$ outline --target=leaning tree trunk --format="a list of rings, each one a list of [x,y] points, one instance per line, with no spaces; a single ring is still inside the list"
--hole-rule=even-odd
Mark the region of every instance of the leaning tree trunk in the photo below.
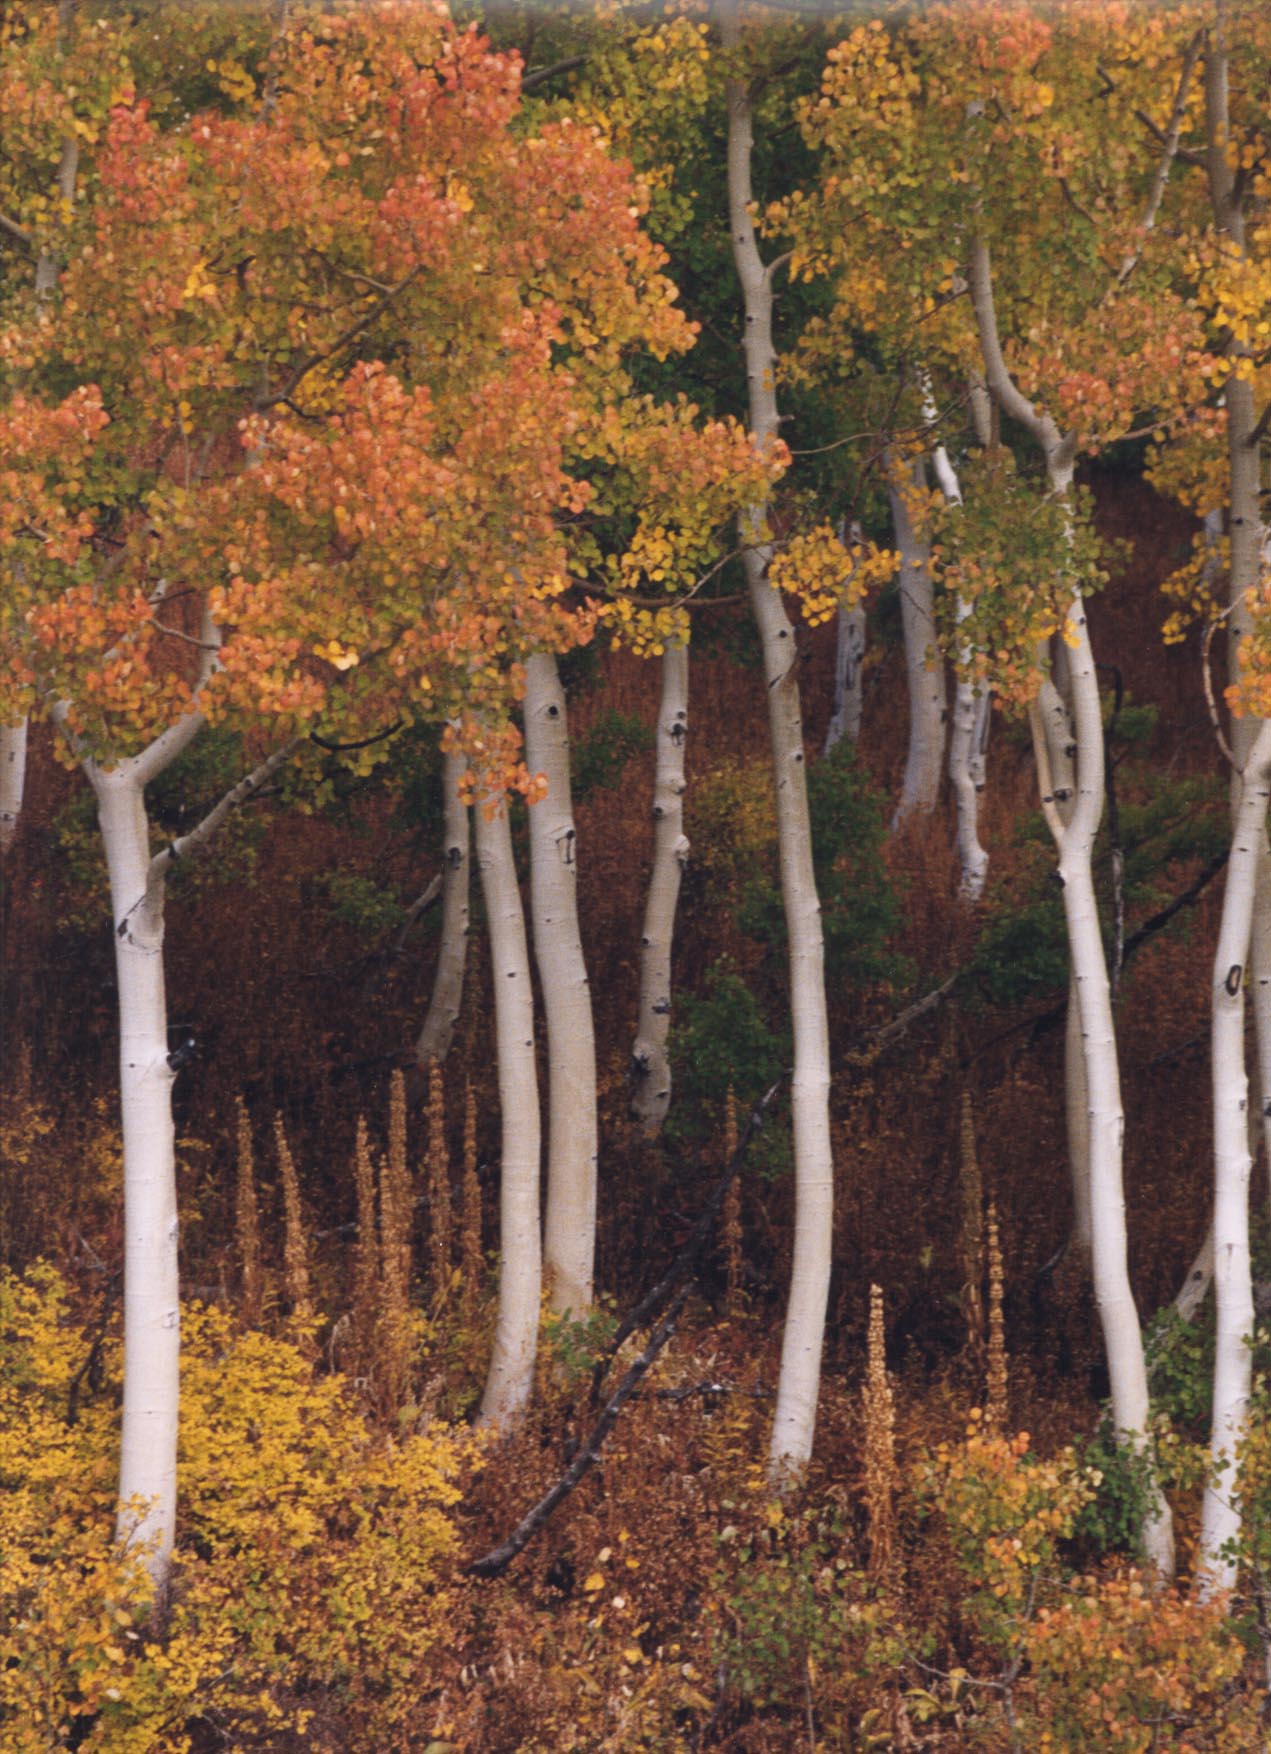
[[[944,667],[936,637],[930,543],[918,533],[906,493],[926,494],[926,476],[922,458],[916,458],[907,471],[898,470],[888,489],[900,560],[899,585],[909,706],[909,740],[901,795],[892,820],[893,833],[913,814],[930,814],[937,804],[944,757],[946,714]]]
[[[544,1266],[552,1310],[580,1317],[591,1307],[595,1248],[598,1134],[596,1068],[593,1011],[577,913],[577,841],[570,796],[570,751],[565,697],[555,656],[537,653],[527,661],[524,709],[526,756],[529,767],[546,778],[547,794],[529,809],[531,905],[534,944],[546,1015],[549,1071],[549,1131]]]
[[[661,692],[657,728],[656,765],[653,806],[654,851],[641,940],[639,1016],[632,1056],[632,1114],[652,1137],[660,1131],[669,1108],[672,1082],[667,1050],[672,1002],[672,943],[681,879],[691,850],[683,829],[683,802],[688,724],[689,652],[686,644],[669,644],[662,657]]]
[[[1041,711],[1034,708],[1033,723],[1045,813],[1057,846],[1072,976],[1078,993],[1088,1105],[1093,1278],[1109,1369],[1113,1418],[1119,1440],[1147,1458],[1150,1454],[1148,1387],[1141,1328],[1129,1281],[1123,1175],[1124,1118],[1112,1005],[1093,879],[1093,850],[1104,802],[1104,739],[1100,698],[1083,599],[1073,595],[1066,631],[1076,763],[1076,795],[1070,821],[1062,822],[1051,788]],[[1061,434],[1052,418],[1036,409],[1011,378],[1002,353],[995,311],[989,250],[981,239],[971,240],[968,277],[988,386],[1001,410],[1025,426],[1045,455],[1050,492],[1064,502],[1072,490],[1075,436]],[[1141,1536],[1148,1559],[1163,1576],[1172,1576],[1174,1563],[1172,1524],[1168,1505],[1154,1481],[1148,1485]]]
[[[475,842],[490,940],[502,1136],[499,1293],[493,1353],[480,1410],[480,1424],[505,1427],[515,1421],[530,1398],[536,1352],[542,1275],[540,1220],[541,1129],[535,1056],[533,998],[524,917],[515,868],[506,800],[499,796],[478,804],[475,813]]]
[[[469,929],[470,863],[469,809],[460,796],[460,783],[468,766],[463,755],[450,752],[443,759],[444,821],[444,844],[441,938],[429,1007],[416,1044],[416,1062],[421,1070],[444,1061],[449,1051],[462,1004]]]
[[[0,860],[9,852],[15,840],[24,797],[27,751],[28,724],[25,719],[12,726],[0,726]]]
[[[1234,1549],[1241,1530],[1237,1472],[1239,1448],[1245,1435],[1251,1388],[1251,1344],[1254,1318],[1248,1216],[1251,1169],[1245,1053],[1245,981],[1259,869],[1264,860],[1268,798],[1271,793],[1271,722],[1262,722],[1243,771],[1213,974],[1212,1001],[1212,1064],[1215,1184],[1214,1237],[1216,1328],[1209,1480],[1204,1493],[1197,1584],[1203,1599],[1234,1587],[1238,1568]]]
[[[812,1451],[831,1266],[833,1176],[829,1113],[830,1072],[822,926],[813,863],[794,631],[778,593],[767,583],[766,506],[748,507],[741,519],[744,573],[761,640],[775,772],[782,895],[788,938],[794,1053],[792,1094],[795,1182],[795,1227],[792,1271],[769,1462],[770,1477],[780,1483],[808,1462]],[[751,426],[757,444],[766,445],[778,436],[771,272],[761,261],[752,220],[751,159],[753,134],[750,95],[740,79],[727,81],[729,215],[734,258],[744,300],[744,345]],[[741,41],[736,0],[727,0],[720,13],[724,46],[734,52]]]

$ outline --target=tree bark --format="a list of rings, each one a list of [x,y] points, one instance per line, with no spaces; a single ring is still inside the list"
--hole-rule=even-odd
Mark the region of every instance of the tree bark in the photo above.
[[[987,879],[989,857],[979,838],[978,803],[986,783],[987,742],[990,720],[988,689],[977,687],[966,674],[972,654],[964,643],[957,652],[961,674],[955,679],[953,716],[949,744],[948,770],[955,802],[957,847],[960,869],[959,896],[970,905],[981,899]],[[962,495],[959,480],[943,444],[935,445],[932,462],[940,490],[949,506],[962,506]],[[929,383],[924,376],[924,418],[934,427],[937,412]],[[956,606],[956,620],[961,625],[970,613],[970,605],[960,598]]]
[[[502,1134],[500,1214],[501,1266],[493,1353],[479,1415],[479,1424],[506,1427],[515,1422],[530,1398],[536,1353],[542,1273],[540,1218],[541,1129],[534,1038],[533,1000],[524,916],[515,869],[506,801],[498,795],[476,805],[475,842],[490,940]]]
[[[552,1311],[584,1316],[592,1302],[596,1222],[598,1133],[595,1042],[592,1003],[577,913],[577,840],[570,795],[570,754],[566,704],[555,656],[537,653],[527,661],[524,711],[527,763],[546,778],[547,794],[529,809],[531,906],[534,944],[546,1015],[549,1070],[549,1136],[544,1261]]]
[[[1212,1077],[1214,1112],[1214,1273],[1216,1328],[1211,1441],[1211,1473],[1203,1498],[1197,1585],[1202,1600],[1235,1586],[1237,1562],[1230,1549],[1239,1537],[1242,1519],[1237,1497],[1237,1452],[1245,1433],[1251,1389],[1251,1340],[1254,1317],[1249,1238],[1249,1188],[1252,1164],[1249,1142],[1248,1089],[1245,1062],[1245,982],[1259,869],[1264,860],[1268,799],[1271,794],[1271,722],[1263,721],[1243,772],[1213,972],[1212,1001]]]
[[[0,861],[9,853],[15,840],[24,797],[28,734],[27,720],[23,720],[13,726],[0,726]]]
[[[452,752],[444,757],[442,780],[444,795],[444,841],[441,938],[429,1007],[416,1044],[415,1059],[421,1071],[433,1063],[443,1063],[451,1045],[462,1002],[469,929],[470,893],[470,845],[469,810],[459,796],[459,783],[468,767],[463,756]]]
[[[144,1551],[146,1567],[158,1591],[165,1588],[175,1528],[180,1326],[174,1131],[170,1100],[175,1075],[169,1064],[163,950],[163,884],[151,884],[149,834],[142,784],[131,761],[110,771],[87,768],[96,795],[110,881],[120,1025],[120,1075],[124,1168],[124,1379],[117,1530],[120,1542]]]
[[[795,1228],[792,1271],[769,1461],[770,1476],[780,1484],[806,1464],[812,1452],[831,1265],[833,1178],[829,1112],[830,1073],[822,927],[813,864],[794,631],[779,596],[766,581],[765,505],[745,509],[740,521],[745,577],[761,640],[775,771],[782,894],[788,936],[794,1055],[792,1094],[795,1176]],[[733,252],[744,304],[744,346],[751,426],[758,445],[769,443],[778,433],[772,322],[772,273],[761,261],[751,215],[752,109],[748,90],[738,78],[727,81],[729,215]],[[719,13],[725,49],[735,50],[740,41],[737,0],[723,0]]]
[[[930,545],[917,531],[904,495],[907,489],[926,494],[926,473],[921,457],[909,465],[908,478],[889,482],[889,497],[900,560],[899,585],[909,706],[909,740],[901,795],[891,823],[893,833],[914,813],[930,814],[937,804],[944,757],[946,717],[945,678],[936,638]]]
[[[632,1113],[651,1137],[659,1134],[670,1105],[672,1081],[667,1049],[672,1005],[672,945],[681,879],[691,851],[683,829],[683,800],[688,729],[689,649],[683,644],[667,646],[662,658],[661,691],[657,730],[656,765],[653,806],[654,850],[641,941],[639,1016],[632,1056]]]

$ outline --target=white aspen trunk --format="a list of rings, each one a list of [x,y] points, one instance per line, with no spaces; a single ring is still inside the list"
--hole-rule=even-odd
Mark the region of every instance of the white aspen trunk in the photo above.
[[[555,656],[537,653],[527,661],[524,709],[526,759],[531,770],[545,775],[547,794],[529,809],[531,907],[535,953],[540,974],[547,1027],[549,1071],[549,1129],[544,1261],[550,1307],[557,1313],[583,1317],[592,1303],[597,1195],[598,1121],[593,1011],[577,913],[577,840],[570,795],[570,751],[565,697]]]
[[[833,1176],[829,1113],[830,1070],[822,927],[813,864],[794,631],[778,594],[766,581],[769,552],[763,541],[766,507],[749,507],[740,518],[744,569],[763,654],[775,775],[782,894],[788,936],[794,1056],[792,1095],[795,1177],[795,1226],[792,1271],[769,1460],[769,1476],[780,1485],[805,1465],[812,1452],[831,1264],[833,1220]],[[764,446],[778,435],[770,273],[760,258],[751,215],[752,111],[747,87],[736,78],[727,81],[729,218],[733,252],[744,303],[744,345],[751,426],[756,442]],[[735,50],[741,42],[736,0],[724,0],[719,17],[725,48]]]
[[[936,642],[930,544],[917,533],[903,492],[908,484],[890,483],[889,496],[900,561],[899,584],[909,706],[909,741],[901,796],[892,819],[893,833],[914,813],[929,814],[936,806],[944,757],[946,714],[944,670]],[[926,474],[921,457],[910,464],[909,477],[915,491],[926,492]]]
[[[959,897],[971,905],[983,896],[989,865],[989,856],[979,839],[978,799],[986,784],[987,741],[989,726],[989,699],[987,691],[978,688],[964,674],[955,679],[953,712],[949,744],[948,770],[955,803],[957,848],[960,868]],[[939,487],[948,505],[962,506],[962,496],[958,477],[944,446],[938,443],[933,451],[933,465]],[[933,395],[924,374],[924,417],[933,425],[937,415]],[[970,613],[970,605],[959,597],[956,607],[956,620],[960,625]],[[971,661],[971,652],[964,643],[958,651],[959,667],[965,672]]]
[[[420,1069],[446,1060],[461,1009],[468,943],[470,902],[469,811],[459,796],[459,783],[468,767],[464,756],[451,752],[444,757],[442,779],[444,795],[444,842],[441,938],[429,1007],[416,1044],[415,1057]]]
[[[1146,1447],[1150,1409],[1141,1328],[1129,1281],[1122,1163],[1124,1123],[1113,1015],[1093,880],[1092,853],[1103,806],[1104,770],[1103,730],[1097,683],[1082,601],[1075,598],[1068,617],[1078,639],[1071,660],[1077,751],[1078,789],[1072,821],[1064,832],[1059,868],[1084,1047],[1089,1121],[1089,1169],[1092,1273],[1108,1359],[1113,1416],[1119,1439],[1140,1450]],[[1146,1557],[1162,1576],[1173,1576],[1174,1558],[1170,1513],[1158,1487],[1151,1485],[1142,1533]]]
[[[681,879],[691,851],[683,826],[690,662],[687,644],[668,645],[662,657],[661,690],[657,727],[656,764],[653,805],[654,849],[641,941],[639,1016],[632,1056],[633,1091],[630,1110],[651,1137],[659,1133],[669,1108],[672,1083],[667,1047],[672,1006],[672,945]]]
[[[540,1219],[541,1130],[535,1053],[533,1002],[528,949],[520,891],[516,877],[506,800],[499,796],[477,804],[475,812],[475,843],[490,938],[502,1135],[499,1295],[493,1351],[479,1416],[479,1424],[506,1427],[515,1422],[531,1395],[538,1331],[542,1274]],[[497,814],[487,818],[486,810],[497,804]]]
[[[1203,1497],[1197,1587],[1202,1601],[1235,1586],[1237,1570],[1235,1555],[1223,1550],[1238,1541],[1242,1520],[1237,1498],[1237,1451],[1245,1433],[1251,1386],[1251,1338],[1254,1317],[1249,1240],[1249,1188],[1252,1165],[1249,1146],[1248,1091],[1245,1063],[1245,981],[1259,868],[1263,862],[1268,802],[1271,788],[1271,722],[1262,722],[1243,772],[1213,972],[1212,1001],[1212,1075],[1214,1114],[1214,1273],[1216,1328],[1211,1439],[1211,1475]]]
[[[1088,1102],[1093,1281],[1109,1368],[1113,1420],[1119,1439],[1143,1455],[1148,1452],[1149,1398],[1141,1328],[1129,1281],[1123,1175],[1124,1118],[1110,989],[1093,881],[1092,854],[1104,802],[1104,741],[1101,708],[1083,601],[1074,594],[1066,632],[1073,645],[1067,656],[1076,752],[1076,795],[1070,820],[1065,825],[1043,774],[1043,803],[1058,849],[1071,968],[1078,995]],[[981,239],[971,242],[968,276],[988,385],[1001,409],[1026,426],[1044,453],[1051,493],[1066,501],[1072,484],[1075,444],[1072,434],[1062,435],[1051,418],[1038,412],[1013,382],[1003,358],[995,313],[989,251]],[[1168,1505],[1154,1481],[1149,1484],[1141,1534],[1146,1557],[1163,1578],[1172,1576],[1174,1567],[1172,1522]],[[1036,738],[1039,755],[1046,761],[1044,735]]]
[[[28,734],[27,720],[23,719],[16,725],[0,726],[0,860],[7,855],[15,840],[24,797]]]
[[[828,755],[843,737],[853,744],[859,742],[863,713],[863,669],[866,640],[866,611],[862,601],[850,606],[840,603],[836,619],[837,632],[833,710],[826,734],[823,753]]]
[[[143,786],[133,760],[110,771],[86,767],[96,795],[109,874],[120,1021],[120,1073],[124,1168],[124,1375],[117,1536],[121,1542],[145,1550],[145,1564],[158,1591],[165,1586],[175,1528],[180,1325],[174,1135],[171,1102],[174,1074],[168,1062],[167,1017],[163,954],[163,882],[151,883],[151,855]]]

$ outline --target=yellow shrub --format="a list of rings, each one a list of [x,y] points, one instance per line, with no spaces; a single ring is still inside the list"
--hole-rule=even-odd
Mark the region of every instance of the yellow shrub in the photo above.
[[[425,1712],[432,1656],[451,1642],[454,1603],[441,1582],[456,1546],[450,1518],[460,1441],[445,1428],[390,1441],[367,1425],[338,1376],[318,1377],[298,1332],[286,1340],[239,1331],[225,1312],[195,1307],[185,1313],[178,1547],[170,1609],[162,1627],[148,1617],[144,1576],[111,1542],[117,1416],[113,1397],[72,1388],[88,1356],[89,1339],[68,1318],[65,1286],[51,1269],[39,1268],[25,1279],[0,1278],[0,1740],[8,1754],[31,1754],[73,1744],[94,1754],[182,1754],[196,1716],[213,1720],[231,1746],[280,1747],[298,1732],[316,1749],[356,1745],[389,1749]]]

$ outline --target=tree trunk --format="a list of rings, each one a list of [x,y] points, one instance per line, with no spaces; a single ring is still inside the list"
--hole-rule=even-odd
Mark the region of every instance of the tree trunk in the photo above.
[[[8,854],[15,840],[24,796],[28,733],[27,720],[23,720],[13,726],[0,726],[0,861]]]
[[[89,763],[109,871],[120,1022],[120,1070],[124,1172],[124,1375],[117,1534],[120,1541],[146,1551],[145,1564],[158,1591],[166,1584],[175,1526],[180,1324],[174,1134],[171,1101],[174,1072],[169,1064],[163,950],[164,882],[151,883],[151,855],[143,786],[132,760],[106,772]]]
[[[633,1091],[630,1110],[651,1137],[659,1134],[669,1108],[672,1082],[667,1050],[672,1002],[672,943],[681,879],[691,851],[683,829],[683,802],[688,724],[689,652],[687,645],[669,645],[663,653],[653,808],[654,852],[642,932],[639,1015],[632,1055]]]
[[[1051,785],[1041,707],[1034,710],[1034,736],[1046,814],[1058,849],[1072,975],[1078,994],[1088,1106],[1093,1279],[1109,1367],[1113,1418],[1119,1440],[1147,1455],[1149,1402],[1142,1333],[1129,1281],[1123,1178],[1124,1119],[1110,990],[1093,882],[1092,855],[1104,801],[1105,759],[1101,708],[1084,604],[1075,594],[1065,630],[1075,744],[1076,794],[1070,821],[1062,822]],[[1049,415],[1039,414],[1011,378],[1002,353],[994,305],[990,256],[982,239],[971,240],[968,277],[988,386],[1001,411],[1025,425],[1045,455],[1050,492],[1065,501],[1071,492],[1075,451],[1074,434],[1062,435]],[[1174,1560],[1170,1510],[1155,1482],[1150,1483],[1141,1534],[1147,1558],[1162,1576],[1172,1576]]]
[[[479,1424],[505,1427],[514,1422],[530,1398],[537,1342],[542,1272],[540,1218],[541,1129],[535,1055],[533,1001],[524,917],[514,863],[506,799],[496,796],[478,804],[475,813],[475,844],[490,939],[502,1133],[500,1216],[501,1267],[493,1353],[479,1415]]]
[[[893,833],[914,813],[929,814],[936,806],[944,757],[946,716],[945,677],[936,639],[930,546],[915,530],[913,518],[904,498],[907,489],[926,494],[926,474],[921,457],[909,464],[908,481],[898,478],[889,484],[889,496],[900,559],[899,584],[909,704],[909,740],[902,792],[891,823]]]
[[[441,938],[429,1007],[416,1045],[416,1063],[423,1070],[433,1063],[443,1063],[451,1045],[462,1002],[469,927],[470,857],[469,810],[459,796],[459,783],[468,766],[463,756],[452,752],[444,757],[442,781],[444,792],[444,848]]]
[[[850,606],[840,604],[836,618],[837,635],[833,708],[822,753],[828,754],[844,736],[853,744],[859,742],[863,709],[863,667],[867,630],[865,604],[861,601]]]
[[[552,1311],[583,1317],[592,1302],[596,1222],[598,1133],[595,1042],[592,1006],[577,913],[577,840],[570,795],[570,751],[565,697],[555,656],[537,653],[527,661],[524,711],[527,764],[546,778],[547,794],[529,809],[531,905],[534,943],[546,1014],[549,1070],[549,1135],[544,1261]]]
[[[794,631],[779,596],[766,581],[765,505],[748,508],[740,518],[744,569],[763,654],[775,772],[782,894],[788,936],[794,1054],[792,1094],[795,1179],[795,1228],[792,1271],[769,1461],[770,1476],[780,1484],[807,1463],[812,1451],[831,1264],[833,1178],[829,1112],[830,1077],[822,928],[813,864]],[[752,111],[747,87],[737,78],[727,81],[729,217],[734,258],[744,300],[744,344],[751,426],[757,443],[764,446],[778,435],[771,275],[760,258],[751,215]],[[726,0],[719,13],[725,48],[735,52],[740,40],[736,0]]]
[[[1238,1566],[1233,1554],[1223,1550],[1238,1540],[1242,1521],[1237,1499],[1237,1452],[1245,1432],[1251,1388],[1251,1341],[1254,1316],[1249,1241],[1249,1187],[1251,1171],[1245,1055],[1245,981],[1259,868],[1263,862],[1268,800],[1271,790],[1271,722],[1262,722],[1243,773],[1213,973],[1212,1002],[1212,1065],[1215,1181],[1214,1240],[1216,1328],[1211,1445],[1211,1476],[1204,1493],[1197,1581],[1202,1600],[1234,1586]]]
[[[986,782],[987,741],[990,719],[988,692],[962,674],[955,679],[953,716],[950,735],[948,767],[956,814],[956,840],[961,874],[958,895],[972,905],[981,898],[987,879],[989,856],[978,837],[978,802]],[[936,444],[932,462],[940,490],[948,504],[962,506],[960,483],[943,444]],[[933,427],[937,413],[931,388],[924,375],[924,416]],[[961,624],[970,613],[970,605],[960,598],[956,607],[956,620]],[[964,672],[970,665],[971,651],[963,644],[958,653],[959,666]]]

